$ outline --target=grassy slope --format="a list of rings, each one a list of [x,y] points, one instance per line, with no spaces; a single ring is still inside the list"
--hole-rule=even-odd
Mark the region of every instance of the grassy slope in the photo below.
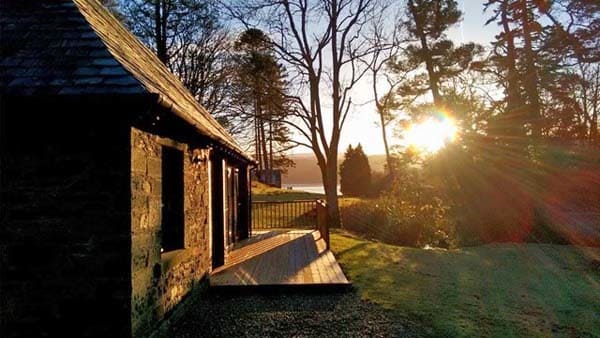
[[[419,249],[380,244],[339,233],[332,235],[332,248],[347,274],[363,297],[393,310],[400,315],[420,320],[425,326],[430,326],[436,336],[600,336],[600,274],[590,267],[591,256],[598,258],[600,250],[567,246],[528,244],[499,244],[448,251]]]

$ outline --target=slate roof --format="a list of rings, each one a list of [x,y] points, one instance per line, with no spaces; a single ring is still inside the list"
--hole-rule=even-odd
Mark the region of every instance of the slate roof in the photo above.
[[[246,159],[250,159],[227,132],[195,99],[183,85],[152,52],[131,33],[107,10],[95,0],[1,0],[0,5],[0,93],[19,95],[73,95],[96,94],[123,95],[158,94],[160,104],[193,125],[203,134],[233,150]]]

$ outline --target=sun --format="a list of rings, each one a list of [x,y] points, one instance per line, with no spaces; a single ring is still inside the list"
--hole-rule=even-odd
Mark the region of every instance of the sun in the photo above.
[[[408,145],[423,153],[434,153],[444,147],[447,143],[451,142],[456,138],[457,128],[453,120],[447,117],[443,118],[430,118],[419,123],[411,125],[405,132],[404,137]]]

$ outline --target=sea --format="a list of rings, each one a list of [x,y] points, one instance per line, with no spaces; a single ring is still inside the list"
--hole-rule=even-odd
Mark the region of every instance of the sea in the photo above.
[[[324,188],[322,185],[300,184],[283,184],[283,189],[288,189],[318,194],[323,194],[325,193]],[[337,188],[338,190],[338,195],[342,195],[341,190],[340,192],[340,188],[339,184]]]

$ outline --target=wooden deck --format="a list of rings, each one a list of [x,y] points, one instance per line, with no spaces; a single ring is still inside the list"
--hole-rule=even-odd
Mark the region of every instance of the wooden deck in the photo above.
[[[214,270],[210,278],[210,287],[277,286],[316,286],[347,287],[351,285],[342,271],[333,254],[327,248],[318,230],[293,230],[291,231],[271,231],[260,234],[240,243],[226,258],[225,265]]]

